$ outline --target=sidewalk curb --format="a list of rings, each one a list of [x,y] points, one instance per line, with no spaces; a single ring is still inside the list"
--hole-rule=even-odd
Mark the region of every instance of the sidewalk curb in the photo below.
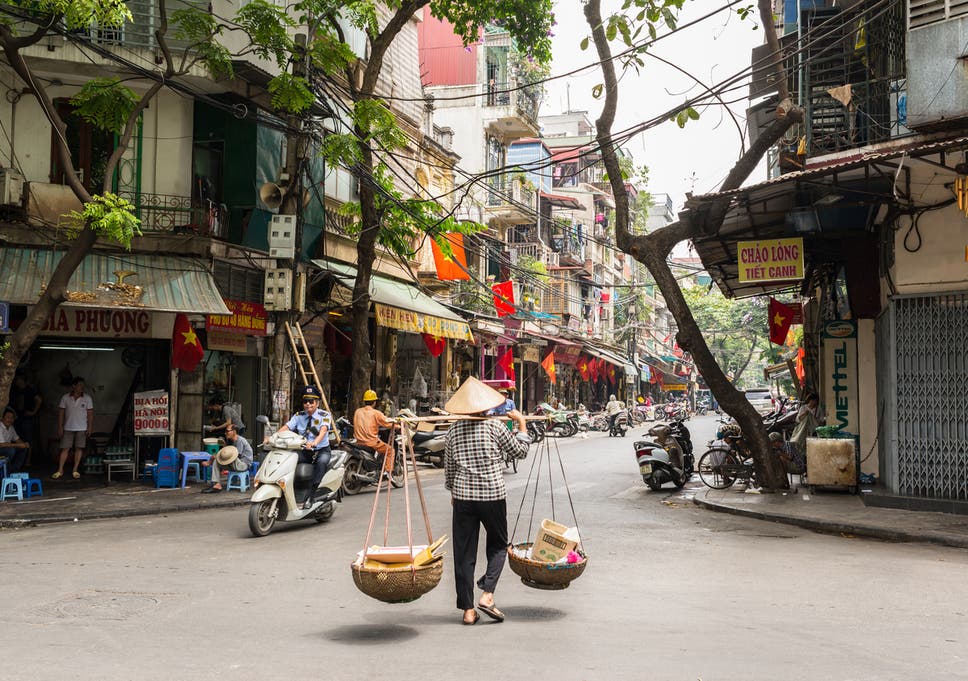
[[[929,543],[964,549],[968,549],[968,538],[957,537],[945,534],[926,531],[917,533],[877,526],[836,522],[796,516],[762,512],[710,501],[703,495],[697,494],[692,498],[695,505],[708,510],[796,526],[825,534],[846,535],[853,535],[893,542]]]
[[[150,508],[133,508],[120,510],[106,511],[83,512],[76,514],[66,514],[14,519],[0,519],[0,529],[15,529],[55,523],[65,523],[116,518],[161,515],[182,512],[230,508],[247,505],[251,502],[247,496],[233,500],[215,501]]]

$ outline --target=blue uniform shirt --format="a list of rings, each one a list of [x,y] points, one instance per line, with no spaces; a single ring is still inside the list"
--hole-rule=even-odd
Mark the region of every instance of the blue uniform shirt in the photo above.
[[[495,415],[500,416],[505,415],[516,409],[516,405],[512,399],[507,398],[503,404],[488,411],[486,415]]]
[[[329,434],[330,414],[318,408],[311,417],[304,411],[298,412],[288,421],[286,425],[290,431],[298,433],[310,441],[315,439],[323,429],[326,429],[326,434],[315,449],[318,450],[329,446]]]

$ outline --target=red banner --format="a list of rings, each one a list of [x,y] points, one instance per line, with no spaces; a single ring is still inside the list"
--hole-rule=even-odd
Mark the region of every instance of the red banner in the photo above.
[[[513,304],[514,298],[513,281],[509,280],[507,281],[493,284],[491,288],[495,294],[494,297],[494,303],[498,317],[514,314],[516,310]]]
[[[206,315],[206,329],[211,330],[215,329],[223,331],[255,336],[267,336],[267,316],[266,309],[262,304],[231,300],[222,300],[232,314],[228,315]]]

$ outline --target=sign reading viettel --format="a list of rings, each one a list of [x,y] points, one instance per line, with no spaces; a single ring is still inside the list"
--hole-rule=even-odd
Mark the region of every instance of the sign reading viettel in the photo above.
[[[822,340],[823,352],[822,370],[823,374],[824,400],[826,407],[826,426],[840,426],[842,431],[859,435],[857,343],[856,323],[852,321],[840,320],[827,322],[824,328]]]
[[[206,315],[206,330],[216,330],[243,335],[262,336],[267,336],[267,315],[265,307],[261,304],[248,302],[222,299],[231,314],[227,315]]]
[[[790,238],[764,241],[742,241],[737,244],[738,278],[739,283],[752,283],[801,280],[804,276],[803,238]]]
[[[135,392],[134,397],[134,434],[138,437],[166,435],[170,434],[169,409],[169,395],[164,389],[142,392]]]

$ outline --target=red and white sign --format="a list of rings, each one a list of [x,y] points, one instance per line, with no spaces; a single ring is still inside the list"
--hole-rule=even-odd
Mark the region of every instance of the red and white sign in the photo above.
[[[170,434],[169,409],[169,394],[164,389],[134,393],[134,433],[136,437],[166,435]]]
[[[39,335],[44,336],[64,336],[94,338],[152,338],[152,314],[144,310],[122,310],[70,307],[62,307],[54,311],[45,323]]]
[[[219,330],[231,333],[258,336],[267,336],[267,314],[265,308],[262,304],[231,300],[222,300],[230,311],[230,315],[206,315],[206,330]]]
[[[207,334],[207,349],[243,353],[247,351],[247,340],[245,335],[235,332],[230,332],[219,329],[210,329]]]

